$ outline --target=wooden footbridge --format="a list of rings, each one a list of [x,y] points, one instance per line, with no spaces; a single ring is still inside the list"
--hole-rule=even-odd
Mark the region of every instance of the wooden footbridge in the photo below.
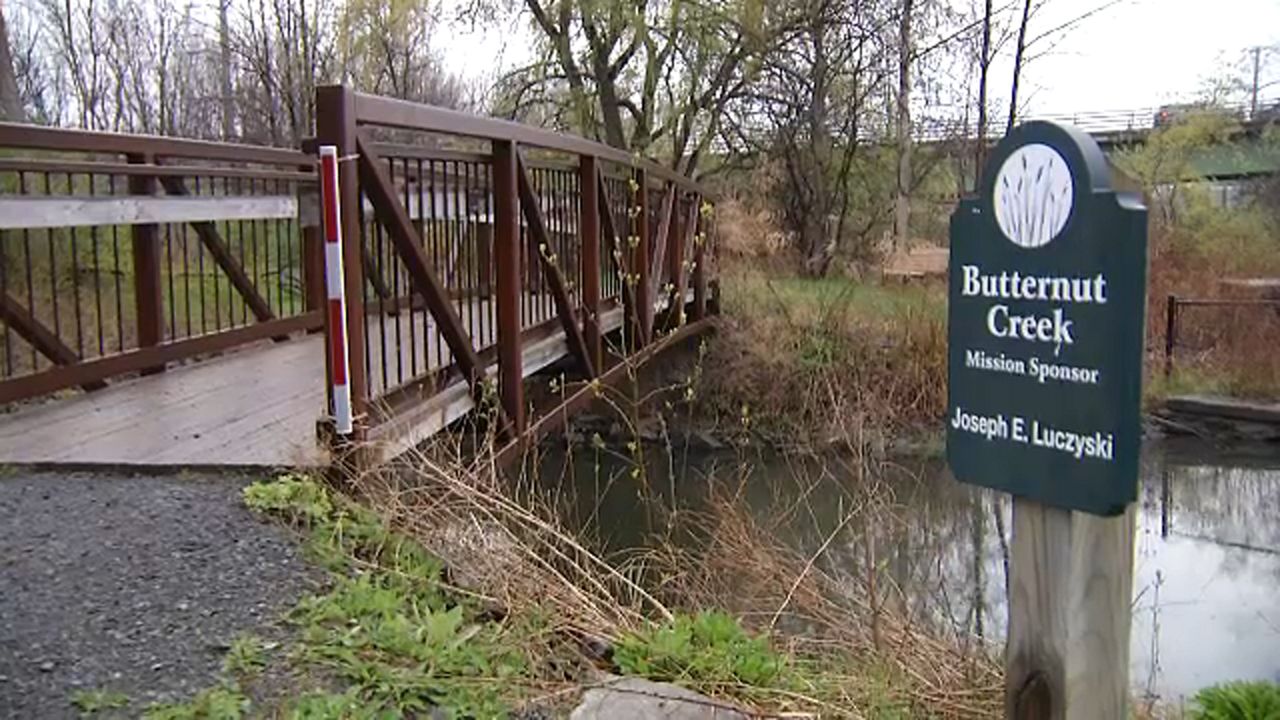
[[[0,124],[0,405],[0,463],[87,466],[318,466],[356,446],[365,461],[390,460],[485,404],[503,440],[514,446],[551,427],[592,396],[591,382],[607,382],[706,327],[717,303],[709,200],[703,188],[684,176],[597,143],[522,125],[330,87],[318,90],[316,138],[298,150]],[[555,365],[572,381],[538,417],[527,417],[526,377]],[[334,386],[346,383],[355,423],[349,436],[334,431]],[[321,194],[316,152],[336,147],[336,188]],[[325,275],[341,264],[346,313],[332,312]],[[336,231],[342,248],[326,262],[325,240]]]

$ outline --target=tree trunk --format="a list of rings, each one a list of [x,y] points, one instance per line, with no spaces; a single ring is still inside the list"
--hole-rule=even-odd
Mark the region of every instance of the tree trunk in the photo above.
[[[1009,112],[1006,128],[1006,134],[1012,131],[1016,123],[1018,92],[1026,42],[1026,33],[1033,0],[1025,0],[1017,38],[1016,50],[1012,76]]]
[[[2,8],[0,6],[0,120],[12,122],[25,122],[25,112],[17,84],[15,71],[10,48],[7,27]]]
[[[811,163],[812,202],[804,221],[805,245],[808,250],[806,269],[809,274],[816,277],[824,275],[829,268],[835,248],[835,240],[829,234],[829,218],[832,206],[831,167],[833,145],[829,123],[828,103],[830,91],[830,72],[826,34],[826,18],[820,15],[815,20],[812,29],[814,60],[811,72],[813,91],[810,101],[808,134]]]
[[[910,72],[912,51],[911,46],[911,19],[914,0],[903,0],[899,29],[899,46],[897,116],[896,124],[898,163],[895,217],[895,231],[894,250],[905,250],[909,244],[909,232],[911,168]]]
[[[981,49],[978,106],[974,176],[974,192],[978,190],[984,168],[986,149],[986,138],[988,119],[987,97],[988,83],[988,76],[991,60],[990,54],[991,36],[991,25],[993,10],[993,0],[985,0],[985,4],[982,31],[982,44]]]

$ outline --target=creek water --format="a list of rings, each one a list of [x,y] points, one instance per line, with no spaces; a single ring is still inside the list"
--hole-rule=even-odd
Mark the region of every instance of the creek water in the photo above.
[[[651,512],[655,503],[688,516],[706,507],[711,487],[728,488],[740,505],[781,541],[805,557],[823,547],[820,563],[856,578],[873,548],[873,565],[900,607],[962,637],[985,637],[991,652],[998,653],[1007,615],[1005,583],[1010,504],[1005,495],[961,485],[951,478],[940,458],[895,458],[869,474],[841,456],[803,460],[772,454],[647,447],[643,474],[626,452],[581,446],[547,449],[540,462],[541,480],[565,491],[569,512],[611,552],[646,547],[659,534],[670,536],[670,513]],[[1144,449],[1137,524],[1130,677],[1137,697],[1176,701],[1207,685],[1234,679],[1280,679],[1280,452],[1264,447],[1222,451],[1198,440],[1153,440]],[[873,519],[849,523],[850,508],[870,506]],[[696,531],[676,542],[696,543]]]

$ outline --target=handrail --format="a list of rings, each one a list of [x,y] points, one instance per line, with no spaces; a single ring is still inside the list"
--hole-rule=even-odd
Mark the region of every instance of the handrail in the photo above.
[[[356,118],[359,123],[493,140],[512,141],[524,145],[595,157],[601,160],[623,164],[644,170],[652,177],[671,182],[683,188],[706,196],[706,189],[694,180],[649,160],[638,158],[622,150],[580,137],[564,134],[511,121],[475,115],[454,110],[357,92],[354,96]]]
[[[129,154],[164,157],[251,163],[300,167],[314,164],[314,158],[297,150],[149,135],[134,135],[49,127],[19,123],[0,123],[0,147],[65,151]]]

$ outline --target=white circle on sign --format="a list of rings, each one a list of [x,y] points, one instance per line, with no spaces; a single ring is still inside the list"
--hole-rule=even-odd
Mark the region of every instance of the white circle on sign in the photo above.
[[[1073,199],[1073,181],[1066,161],[1053,147],[1040,143],[1033,143],[1017,148],[1002,164],[995,178],[993,201],[996,223],[1005,236],[1014,243],[1025,248],[1037,248],[1046,245],[1063,230],[1071,214]]]

